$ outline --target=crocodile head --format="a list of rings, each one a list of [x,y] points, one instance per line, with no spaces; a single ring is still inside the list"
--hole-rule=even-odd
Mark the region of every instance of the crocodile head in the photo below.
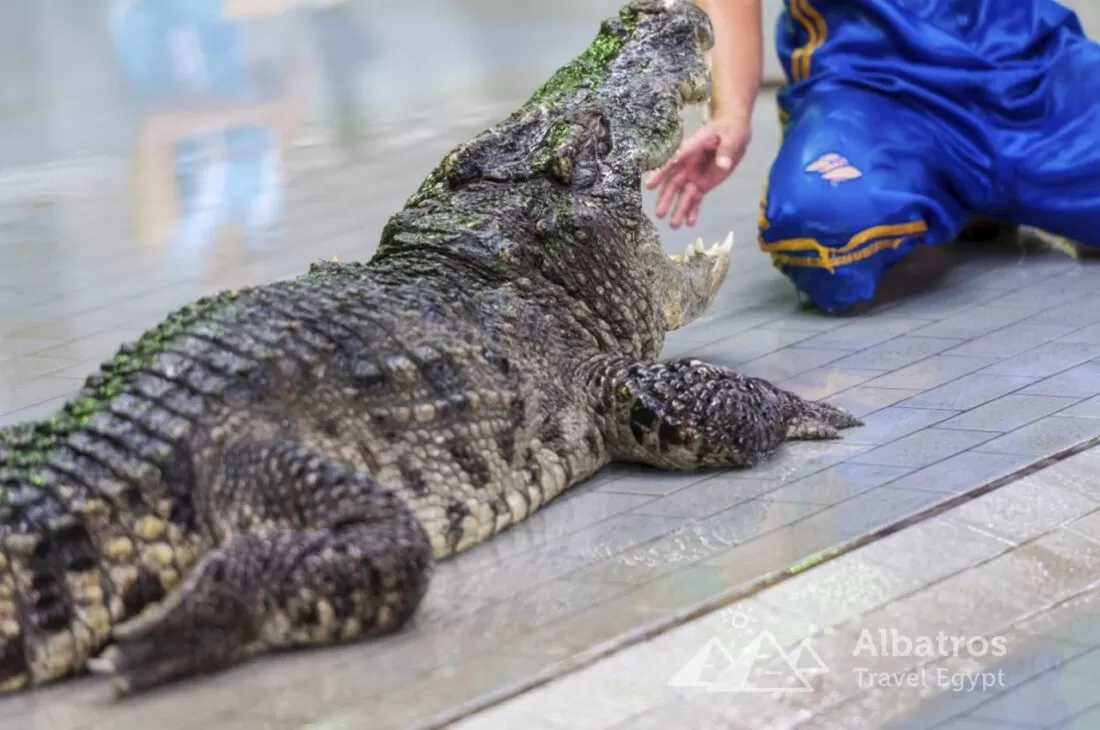
[[[656,227],[643,210],[641,176],[668,161],[683,139],[682,108],[708,102],[709,76],[706,54],[714,43],[707,15],[688,0],[633,0],[615,17],[605,20],[590,47],[548,79],[521,108],[507,119],[451,152],[384,230],[376,261],[434,247],[477,258],[483,268],[487,252],[505,277],[528,277],[536,271],[603,321],[615,340],[636,354],[655,356],[666,332],[692,321],[711,303],[728,270],[730,241],[707,250],[697,245],[678,257],[663,254]]]
[[[712,28],[706,14],[689,0],[635,0],[624,7],[616,17],[605,20],[596,38],[582,54],[560,69],[536,91],[524,109],[545,109],[551,132],[539,144],[548,159],[557,163],[549,171],[572,184],[579,172],[583,183],[593,183],[597,159],[625,173],[654,169],[668,160],[678,147],[682,136],[681,109],[686,105],[702,105],[709,99],[709,73],[705,55],[713,44]],[[578,154],[590,144],[592,148],[589,155]]]
[[[677,329],[697,318],[713,300],[727,273],[733,240],[732,235],[708,248],[699,240],[682,254],[664,254],[656,227],[643,211],[640,190],[642,175],[665,164],[677,150],[683,138],[682,108],[709,104],[709,70],[706,55],[714,43],[709,17],[693,2],[685,0],[637,0],[624,7],[618,17],[604,22],[598,37],[580,58],[560,70],[535,95],[532,102],[547,107],[547,99],[558,99],[558,105],[549,104],[557,133],[546,140],[552,173],[575,190],[590,186],[583,199],[599,204],[603,212],[613,208],[621,220],[638,227],[631,243],[646,273],[649,290],[656,299],[664,331]]]

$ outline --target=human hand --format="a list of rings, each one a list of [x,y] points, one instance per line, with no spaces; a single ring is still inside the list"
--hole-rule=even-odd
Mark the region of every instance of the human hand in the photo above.
[[[683,141],[678,151],[666,164],[651,175],[646,183],[649,190],[661,186],[656,212],[657,218],[663,218],[674,208],[669,224],[674,230],[686,221],[688,226],[694,226],[697,220],[700,203],[706,194],[725,180],[742,159],[751,137],[751,118],[746,113],[717,117]]]

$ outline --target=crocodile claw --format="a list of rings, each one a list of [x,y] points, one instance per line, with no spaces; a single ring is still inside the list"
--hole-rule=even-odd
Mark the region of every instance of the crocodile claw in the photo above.
[[[149,607],[141,614],[115,627],[112,633],[113,644],[87,664],[92,673],[108,676],[118,696],[125,696],[188,677],[219,670],[248,656],[257,639],[253,612],[241,595],[237,595],[226,582],[226,555],[215,552],[199,565],[186,582],[160,603]]]

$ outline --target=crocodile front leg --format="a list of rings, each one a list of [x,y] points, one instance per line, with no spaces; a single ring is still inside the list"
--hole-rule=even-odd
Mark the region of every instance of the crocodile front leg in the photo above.
[[[603,397],[611,414],[608,438],[613,460],[639,462],[670,470],[688,470],[710,467],[752,467],[788,439],[838,439],[840,429],[862,425],[860,421],[839,408],[824,403],[807,401],[764,380],[747,377],[731,369],[691,359],[679,359],[665,363],[633,365],[615,368],[602,379]]]
[[[135,692],[180,678],[221,669],[265,650],[332,643],[397,629],[413,614],[426,591],[432,555],[429,541],[411,511],[394,494],[343,464],[292,443],[249,443],[226,452],[218,489],[225,518],[239,526],[162,602],[114,631],[115,644],[89,665],[94,671],[110,675],[120,694]]]

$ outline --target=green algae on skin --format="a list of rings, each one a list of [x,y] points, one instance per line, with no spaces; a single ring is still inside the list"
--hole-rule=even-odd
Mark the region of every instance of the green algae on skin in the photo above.
[[[190,328],[238,299],[239,292],[225,292],[202,299],[171,314],[132,344],[123,346],[114,357],[102,364],[99,371],[88,378],[79,393],[51,418],[41,421],[16,425],[0,431],[0,451],[6,457],[0,465],[0,471],[7,472],[10,479],[12,469],[31,470],[31,474],[23,474],[28,484],[39,487],[45,486],[45,479],[33,469],[47,459],[61,438],[82,428],[114,398],[120,394],[131,377],[152,363],[169,342],[183,334]],[[9,491],[0,487],[0,504],[8,503]]]
[[[558,121],[550,127],[543,139],[543,148],[534,162],[536,166],[543,167],[550,163],[554,156],[570,141],[573,125],[566,122]]]
[[[605,20],[598,35],[581,55],[561,68],[534,93],[526,106],[538,105],[545,106],[560,100],[563,96],[580,88],[591,88],[599,85],[607,77],[607,67],[617,56],[628,39],[633,36],[636,25],[636,18],[630,10],[625,9],[620,13],[617,26],[612,20]]]
[[[569,140],[572,127],[570,124],[563,122],[557,122],[551,126],[546,136],[545,140],[549,148],[556,150]]]
[[[556,71],[512,117],[517,119],[532,106],[549,106],[561,101],[569,93],[583,87],[592,88],[599,85],[607,76],[607,67],[618,55],[627,40],[633,37],[637,24],[637,18],[633,12],[625,8],[619,15],[617,23],[611,19],[605,20],[598,35],[581,55]],[[405,203],[404,208],[413,208],[429,200],[444,200],[449,190],[447,180],[465,144],[449,152]],[[552,150],[543,154],[538,162],[544,164],[549,161]]]
[[[447,197],[450,187],[447,182],[461,153],[468,145],[463,144],[450,151],[443,159],[422,182],[415,192],[406,201],[402,210],[416,207],[425,202],[431,200],[444,201]],[[401,211],[397,211],[387,224],[387,226]]]

